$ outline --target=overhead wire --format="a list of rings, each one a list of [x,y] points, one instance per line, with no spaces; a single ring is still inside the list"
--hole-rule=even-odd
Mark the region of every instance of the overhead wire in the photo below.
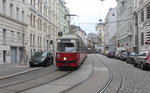
[[[129,18],[129,19],[120,20],[107,22],[101,22],[104,24],[108,24],[115,23],[128,21],[133,20],[133,18]],[[94,23],[78,23],[82,25],[82,24],[89,25],[100,24],[98,23],[92,22]]]

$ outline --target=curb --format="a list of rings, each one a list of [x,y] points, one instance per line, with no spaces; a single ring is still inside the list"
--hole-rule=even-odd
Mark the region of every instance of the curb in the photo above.
[[[41,67],[37,68],[36,68],[29,70],[24,71],[17,73],[13,74],[0,77],[0,80],[4,79],[15,76],[26,73],[36,70],[43,68]]]

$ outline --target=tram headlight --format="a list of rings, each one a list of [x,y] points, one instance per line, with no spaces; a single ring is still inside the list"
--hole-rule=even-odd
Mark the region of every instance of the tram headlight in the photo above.
[[[66,60],[68,58],[65,57],[62,59]]]

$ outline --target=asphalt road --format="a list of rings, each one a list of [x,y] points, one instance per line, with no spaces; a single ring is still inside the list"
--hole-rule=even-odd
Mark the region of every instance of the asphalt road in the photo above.
[[[117,59],[109,58],[99,54],[89,54],[88,57],[79,69],[72,72],[66,75],[64,75],[70,71],[59,71],[54,65],[47,68],[45,68],[38,70],[33,71],[13,77],[5,79],[0,81],[0,93],[14,93],[17,91],[21,93],[73,93],[149,93],[150,89],[150,69],[144,70],[139,69],[139,68],[125,62],[126,61],[121,61]],[[64,76],[60,78],[56,80],[55,79],[61,76]],[[99,92],[103,89],[104,89],[103,92]],[[109,79],[111,81],[108,83]]]

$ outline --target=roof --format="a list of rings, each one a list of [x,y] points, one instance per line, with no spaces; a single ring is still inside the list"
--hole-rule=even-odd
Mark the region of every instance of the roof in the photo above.
[[[61,37],[56,38],[58,39],[80,39],[78,36],[74,35],[64,35]]]

